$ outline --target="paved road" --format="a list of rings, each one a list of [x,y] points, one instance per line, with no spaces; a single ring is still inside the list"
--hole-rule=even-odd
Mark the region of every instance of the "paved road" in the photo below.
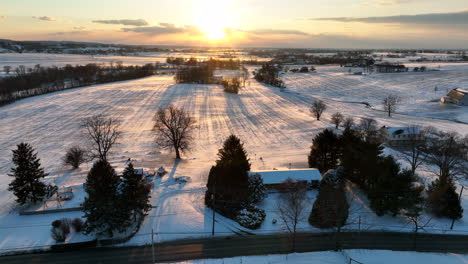
[[[208,239],[199,239],[170,242],[155,245],[156,257],[156,262],[171,262],[204,258],[218,258],[238,256],[288,253],[291,252],[291,244],[287,235],[257,235],[253,236],[244,236]],[[454,235],[437,235],[419,234],[415,240],[413,234],[381,232],[348,232],[340,234],[341,247],[345,249],[384,249],[405,251],[412,250],[435,252],[447,252],[468,253],[468,236]],[[152,251],[151,246],[136,247],[101,248],[83,249],[75,251],[0,257],[0,263],[5,264],[42,263],[46,264],[63,263],[88,263],[105,264],[110,263],[114,264],[121,263],[152,263]],[[335,249],[337,239],[334,233],[304,233],[298,235],[297,240],[296,252],[324,251]],[[416,247],[413,246],[416,240]]]

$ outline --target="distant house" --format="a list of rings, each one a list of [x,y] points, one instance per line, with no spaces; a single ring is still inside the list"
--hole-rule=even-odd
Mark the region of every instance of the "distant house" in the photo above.
[[[262,179],[264,184],[267,188],[274,189],[278,188],[282,183],[289,179],[296,181],[301,181],[307,183],[309,186],[314,187],[318,186],[319,182],[323,178],[318,169],[312,169],[304,169],[282,170],[270,170],[250,171],[249,173],[250,175],[259,174]]]
[[[419,127],[385,127],[381,128],[385,131],[385,138],[386,142],[392,145],[399,145],[403,144],[403,145],[411,141],[417,140],[421,140],[425,139]]]
[[[468,91],[461,89],[457,88],[450,91],[445,97],[441,98],[441,102],[446,103],[451,103],[461,105],[468,105]]]
[[[374,64],[372,67],[373,71],[379,73],[395,73],[406,72],[407,70],[408,69],[404,66],[406,65],[398,64],[383,63],[381,64]]]

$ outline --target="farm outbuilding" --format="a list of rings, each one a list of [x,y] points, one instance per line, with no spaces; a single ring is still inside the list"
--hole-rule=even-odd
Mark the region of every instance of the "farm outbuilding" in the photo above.
[[[305,182],[310,186],[317,186],[322,178],[322,176],[318,169],[310,168],[312,169],[303,169],[281,170],[270,170],[250,171],[249,173],[250,175],[259,174],[262,179],[264,184],[267,188],[274,189],[278,188],[282,183],[289,179],[296,181],[301,181]]]
[[[445,97],[441,98],[441,102],[446,103],[451,103],[461,105],[468,105],[468,91],[466,90],[461,89],[457,88],[458,89],[452,89]]]
[[[395,73],[406,72],[407,70],[408,69],[404,66],[406,65],[398,64],[394,64],[384,63],[382,64],[374,64],[372,67],[373,71],[379,73]]]

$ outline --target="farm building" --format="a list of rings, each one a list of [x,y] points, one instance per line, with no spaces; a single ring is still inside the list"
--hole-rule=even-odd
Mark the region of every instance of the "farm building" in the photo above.
[[[445,97],[441,98],[441,102],[446,103],[451,103],[461,105],[468,105],[468,91],[457,88],[450,91]]]
[[[404,66],[406,65],[398,64],[382,63],[384,64],[374,64],[372,67],[373,71],[379,73],[395,73],[406,72],[408,69]]]
[[[396,145],[405,144],[411,141],[416,140],[423,140],[423,135],[421,132],[419,127],[383,127],[382,129],[386,132],[385,134],[385,138],[386,142],[392,145]]]
[[[317,186],[322,178],[322,176],[318,169],[304,169],[282,170],[267,170],[253,171],[249,172],[250,175],[259,174],[262,179],[264,184],[267,188],[276,189],[282,183],[289,179],[296,181],[301,181],[305,182],[311,186]]]

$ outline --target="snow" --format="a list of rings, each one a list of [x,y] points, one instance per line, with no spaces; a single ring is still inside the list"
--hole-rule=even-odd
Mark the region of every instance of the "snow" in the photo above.
[[[319,181],[323,178],[320,173],[317,169],[295,169],[291,170],[264,170],[254,171],[248,172],[252,175],[255,174],[259,174],[262,178],[264,184],[279,184],[287,180],[287,179],[291,179],[297,181]]]
[[[468,255],[458,254],[420,253],[422,252],[405,252],[382,250],[347,250],[343,252],[325,251],[326,252],[295,253],[283,255],[248,256],[220,259],[207,259],[178,262],[180,264],[266,264],[279,264],[283,263],[306,264],[312,263],[323,264],[339,264],[358,263],[356,262],[350,262],[349,258],[364,264],[392,264],[396,263],[403,264],[412,264],[416,263],[435,264],[445,263],[456,264],[464,264],[468,263]]]
[[[250,78],[250,84],[237,95],[225,93],[220,85],[176,84],[171,76],[154,76],[137,80],[112,83],[67,90],[25,99],[0,107],[0,200],[2,204],[0,211],[0,253],[14,249],[51,244],[50,222],[65,217],[73,218],[82,216],[82,212],[71,212],[29,216],[21,216],[11,193],[7,189],[11,178],[7,175],[11,167],[11,150],[22,141],[30,143],[36,150],[47,173],[46,182],[56,184],[61,188],[74,187],[74,198],[61,206],[74,207],[84,200],[82,185],[92,164],[88,162],[76,171],[62,164],[61,160],[67,148],[73,145],[87,146],[80,128],[81,119],[93,115],[102,114],[114,117],[121,122],[123,137],[111,154],[110,162],[120,174],[130,157],[135,166],[151,173],[163,166],[169,172],[163,177],[155,177],[151,201],[153,207],[137,235],[124,245],[139,245],[149,243],[152,229],[156,234],[156,242],[193,237],[211,237],[212,211],[204,205],[204,196],[209,169],[215,163],[217,151],[231,133],[240,137],[249,155],[253,171],[297,169],[306,167],[312,138],[325,128],[333,127],[329,121],[332,114],[340,110],[346,116],[375,118],[380,126],[401,127],[412,125],[429,126],[465,134],[468,130],[468,112],[466,107],[442,104],[431,101],[445,95],[445,90],[468,85],[468,64],[442,64],[441,70],[422,73],[374,74],[359,76],[347,74],[347,70],[338,66],[318,66],[317,73],[283,74],[287,89],[265,86]],[[178,162],[174,161],[174,154],[159,148],[154,144],[153,117],[157,110],[172,104],[182,107],[197,120],[192,149]],[[362,229],[411,231],[412,227],[405,219],[388,216],[378,217],[370,209],[364,195],[358,189],[349,186],[349,195],[352,200],[352,210],[347,228],[358,229],[357,218],[362,217]],[[275,224],[277,194],[273,193],[258,206],[268,214],[261,227],[254,231],[245,229],[232,220],[216,215],[215,236],[223,236],[245,231],[260,233],[285,232],[280,223]],[[35,63],[41,60],[45,63],[82,63],[96,60],[88,56],[74,55],[22,55],[0,54],[1,64],[5,63],[4,57],[17,64]],[[454,230],[449,232],[450,223],[449,219],[433,219],[428,232],[447,233],[468,233],[468,217],[466,213],[464,218],[456,222]],[[380,106],[383,95],[396,91],[404,100],[392,118],[388,118]],[[309,111],[310,104],[315,98],[324,100],[328,107],[321,121],[316,121]],[[310,204],[299,230],[320,231],[307,223],[307,217],[318,191],[309,191]],[[125,57],[132,63],[154,61],[152,57]],[[462,207],[468,212],[468,191],[462,195]],[[179,184],[175,178],[190,177],[190,181]],[[433,178],[429,173],[420,172],[428,182]],[[81,234],[75,241],[93,239]],[[373,107],[365,108],[363,101],[369,102]],[[41,210],[39,205],[30,210]],[[440,88],[434,92],[435,84]]]

